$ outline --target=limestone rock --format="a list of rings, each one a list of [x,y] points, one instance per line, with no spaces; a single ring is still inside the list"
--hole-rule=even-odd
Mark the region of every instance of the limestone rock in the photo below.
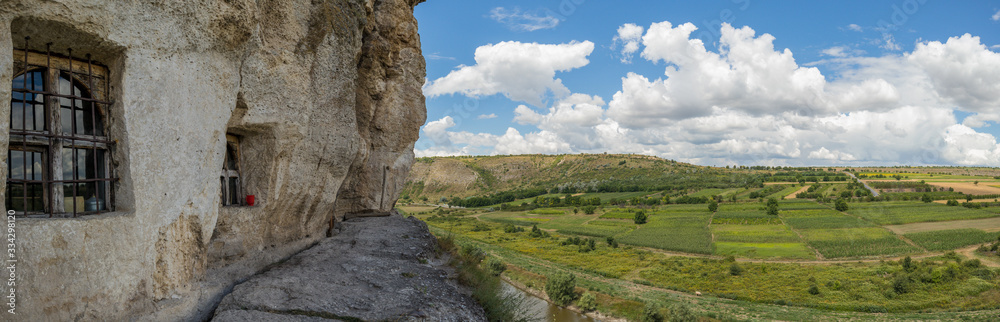
[[[327,239],[237,286],[222,301],[216,311],[213,321],[246,321],[249,317],[268,318],[264,314],[275,314],[288,321],[317,317],[333,318],[348,317],[371,321],[485,321],[482,309],[469,297],[461,293],[449,278],[442,258],[436,258],[434,250],[436,241],[423,223],[416,219],[395,215],[387,217],[370,217],[349,219],[343,223],[343,230],[337,236]]]

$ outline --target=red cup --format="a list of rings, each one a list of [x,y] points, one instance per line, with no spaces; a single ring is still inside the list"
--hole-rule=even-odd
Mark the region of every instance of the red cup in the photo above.
[[[255,195],[247,195],[246,198],[246,204],[249,206],[254,206],[255,202]]]

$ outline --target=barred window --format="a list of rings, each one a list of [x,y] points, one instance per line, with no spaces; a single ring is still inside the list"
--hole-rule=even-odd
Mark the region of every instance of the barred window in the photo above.
[[[111,161],[109,151],[113,144],[107,135],[106,113],[110,103],[108,99],[108,69],[91,61],[88,54],[85,60],[73,58],[71,49],[67,49],[67,56],[57,55],[48,50],[44,53],[15,49],[10,116],[10,131],[7,160],[8,170],[5,202],[7,210],[14,210],[18,216],[39,217],[73,217],[110,211],[113,198],[111,184],[114,180],[110,170]],[[29,48],[27,37],[24,48]]]

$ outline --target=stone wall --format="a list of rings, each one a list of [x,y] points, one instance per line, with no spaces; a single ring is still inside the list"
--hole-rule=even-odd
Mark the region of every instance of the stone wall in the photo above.
[[[110,133],[114,141],[115,213],[64,219],[17,219],[17,320],[130,319],[168,320],[207,317],[214,301],[237,281],[324,238],[336,217],[351,213],[382,212],[391,209],[412,162],[412,148],[426,115],[421,90],[425,71],[413,11],[416,0],[251,1],[247,0],[189,1],[43,1],[11,0],[0,2],[0,53],[22,47],[24,36],[31,36],[30,50],[41,50],[51,41],[53,50],[73,49],[74,57],[88,54],[111,69],[111,105],[108,116]],[[241,136],[241,175],[246,193],[257,195],[257,207],[221,207],[219,172],[224,159],[226,132]],[[11,84],[13,57],[0,55],[0,84]],[[0,149],[7,148],[9,122],[0,122]],[[10,101],[10,86],[0,86],[0,102]],[[9,120],[10,109],[2,108],[0,119]]]

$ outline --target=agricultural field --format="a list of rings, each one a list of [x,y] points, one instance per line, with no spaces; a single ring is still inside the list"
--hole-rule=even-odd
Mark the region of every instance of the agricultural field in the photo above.
[[[963,220],[996,217],[997,214],[986,211],[956,206],[948,206],[935,203],[895,203],[878,202],[874,203],[867,203],[851,204],[851,209],[847,210],[849,214],[861,217],[881,225],[895,225],[920,222]]]
[[[904,236],[924,248],[931,251],[936,251],[953,250],[953,249],[982,244],[996,240],[998,234],[994,233],[990,233],[977,229],[967,228],[962,229],[931,231],[906,234]]]
[[[908,244],[886,229],[879,227],[864,228],[822,229],[805,229],[800,231],[809,244],[826,258],[839,258],[885,256],[895,256],[918,253],[920,249]]]
[[[656,214],[650,217],[648,222],[637,229],[620,237],[620,242],[632,245],[656,248],[665,250],[701,254],[713,254],[712,235],[708,227],[708,223],[710,219],[710,214],[706,212],[679,212],[667,214]]]

